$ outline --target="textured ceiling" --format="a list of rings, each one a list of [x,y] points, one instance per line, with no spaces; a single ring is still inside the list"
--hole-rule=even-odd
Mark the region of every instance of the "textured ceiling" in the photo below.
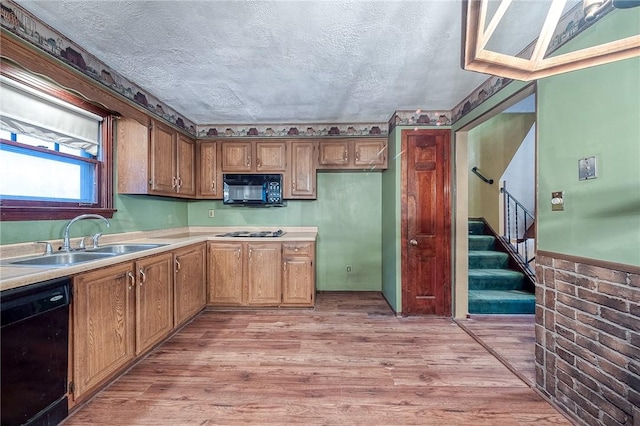
[[[460,65],[461,45],[461,0],[379,1],[81,1],[74,0],[38,1],[18,0],[18,4],[101,60],[111,68],[198,124],[289,123],[347,123],[387,121],[396,109],[451,110],[489,76],[462,70]],[[521,26],[525,32],[519,36],[528,42],[536,38],[526,26]]]

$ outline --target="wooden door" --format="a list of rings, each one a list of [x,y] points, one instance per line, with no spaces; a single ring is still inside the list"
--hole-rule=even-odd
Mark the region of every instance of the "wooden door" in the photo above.
[[[256,159],[255,170],[258,172],[284,172],[287,170],[286,157],[286,144],[284,141],[278,142],[269,141],[269,142],[256,141],[255,145],[256,149]]]
[[[176,327],[180,325],[189,319],[201,310],[206,305],[206,244],[202,243],[176,250],[174,253],[174,323]]]
[[[176,133],[169,127],[154,121],[151,134],[150,161],[151,173],[150,178],[150,190],[155,193],[173,195],[175,194],[176,178],[176,171],[177,167],[176,163],[175,144]]]
[[[134,339],[135,279],[133,275],[133,264],[129,262],[82,274],[75,277],[73,283],[73,325],[72,329],[74,400],[79,399],[102,383],[108,378],[113,376],[134,358]]]
[[[386,169],[387,160],[386,159],[387,155],[386,151],[387,143],[385,139],[374,140],[367,139],[363,140],[354,140],[355,149],[354,164],[359,167],[367,169]]]
[[[349,162],[349,158],[348,154],[349,150],[349,145],[348,141],[344,140],[342,141],[321,141],[319,144],[319,152],[318,167],[323,168],[329,166],[325,168],[337,168],[333,166],[348,166]]]
[[[247,279],[248,283],[247,304],[253,306],[276,306],[280,304],[281,298],[281,243],[247,243]]]
[[[249,141],[240,141],[236,142],[222,142],[222,162],[221,167],[223,172],[250,172],[252,161],[251,157],[252,151],[252,143]]]
[[[176,173],[177,179],[177,193],[187,196],[195,196],[195,143],[182,135],[178,135],[177,146],[176,150],[177,156],[177,169]]]
[[[402,295],[402,310],[404,315],[428,315],[451,316],[451,253],[450,158],[450,130],[433,130],[403,130],[401,134],[403,155],[402,160]]]
[[[137,283],[136,302],[136,355],[141,354],[168,335],[173,328],[173,288],[172,284],[173,272],[173,253],[165,253],[155,256],[142,259],[136,262]]]
[[[221,198],[221,176],[219,172],[217,160],[218,160],[218,142],[198,142],[198,196],[205,198]]]
[[[292,159],[291,164],[291,183],[289,187],[291,194],[284,194],[293,198],[307,198],[316,199],[316,173],[314,159],[315,144],[312,142],[291,142]]]
[[[244,277],[243,268],[243,260],[242,256],[243,248],[242,243],[209,243],[208,252],[209,267],[208,272],[209,294],[208,304],[218,306],[238,306],[243,305],[244,301],[243,294],[243,281]]]

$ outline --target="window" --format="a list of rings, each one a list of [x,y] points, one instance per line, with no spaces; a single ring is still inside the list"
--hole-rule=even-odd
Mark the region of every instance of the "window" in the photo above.
[[[83,213],[98,213],[111,218],[113,213],[112,204],[112,118],[109,113],[79,98],[17,70],[8,67],[3,63],[0,87],[0,214],[1,220],[14,220],[68,219]]]

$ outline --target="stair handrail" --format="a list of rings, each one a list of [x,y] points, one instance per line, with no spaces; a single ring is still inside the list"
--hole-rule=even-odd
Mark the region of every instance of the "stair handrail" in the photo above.
[[[530,257],[527,242],[529,238],[527,234],[529,230],[535,223],[535,217],[525,206],[503,187],[499,191],[504,194],[504,233],[503,238],[510,246],[514,248],[514,252],[520,259],[523,265],[532,276],[536,274],[529,264],[535,259],[535,253]],[[519,211],[522,211],[522,217],[524,222],[522,239],[517,233],[519,226]],[[513,243],[511,232],[512,229],[515,229],[516,234],[515,236],[516,244]],[[513,205],[515,210],[512,216],[511,206]]]
[[[487,178],[480,173],[477,166],[475,166],[470,170],[475,174],[483,181],[489,184],[493,184],[495,180]]]

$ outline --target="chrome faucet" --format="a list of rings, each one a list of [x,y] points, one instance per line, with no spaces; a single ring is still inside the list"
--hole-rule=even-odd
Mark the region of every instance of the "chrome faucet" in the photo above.
[[[72,224],[79,220],[91,218],[96,219],[100,219],[104,221],[107,227],[111,227],[109,220],[102,216],[97,214],[82,214],[70,220],[65,227],[63,235],[63,241],[62,246],[59,250],[67,252],[71,251],[71,247],[69,234],[70,228]]]

